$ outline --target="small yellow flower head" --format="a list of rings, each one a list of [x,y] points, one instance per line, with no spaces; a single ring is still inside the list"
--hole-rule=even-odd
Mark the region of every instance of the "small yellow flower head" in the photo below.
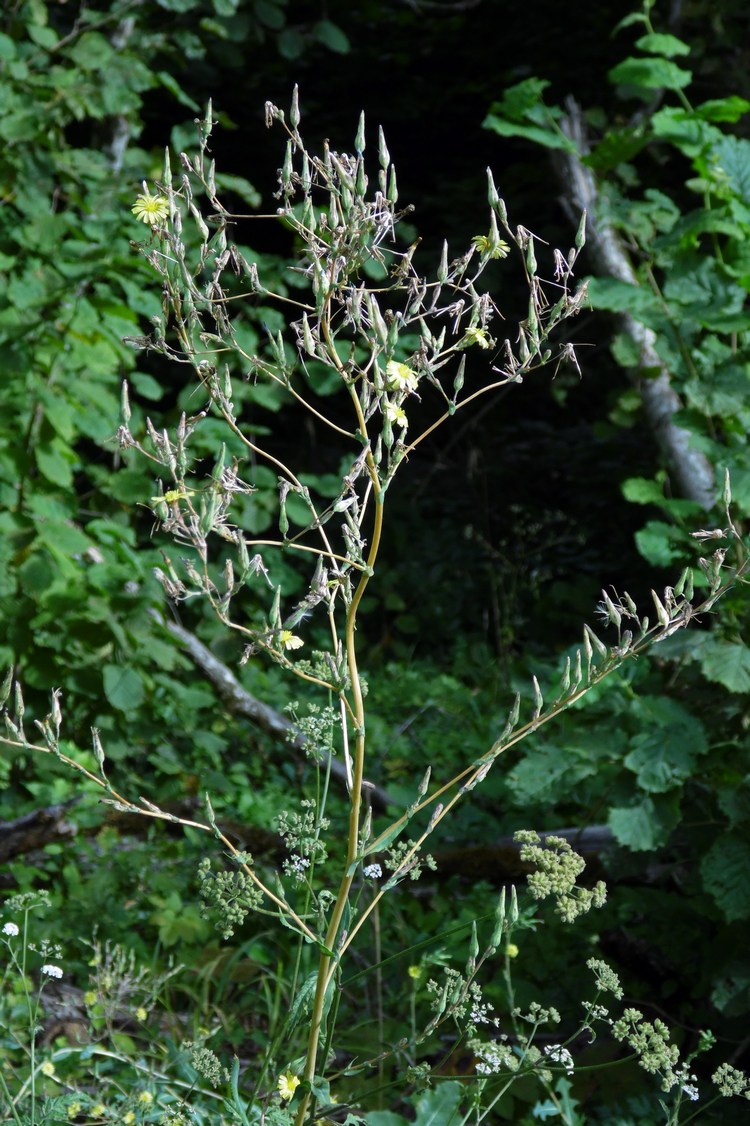
[[[518,956],[519,952],[519,949],[517,945],[513,943],[508,943],[505,949],[506,956],[510,958],[514,958]]]
[[[289,1072],[285,1072],[280,1075],[278,1079],[278,1089],[280,1097],[284,1102],[292,1099],[297,1088],[300,1084],[299,1077]]]
[[[407,970],[408,976],[414,980],[418,980],[421,975],[421,967],[417,965],[410,965]]]
[[[77,1101],[70,1104],[67,1109],[67,1115],[69,1119],[73,1120],[80,1114],[82,1107],[80,1102]]]
[[[141,1006],[136,1009],[134,1014],[136,1019],[141,1023],[145,1022],[148,1016],[148,1012],[145,1008]]]
[[[143,1106],[150,1106],[153,1102],[154,1096],[149,1090],[143,1090],[138,1094],[137,1101]]]
[[[48,1077],[51,1077],[55,1075],[55,1066],[53,1062],[48,1060],[43,1062],[40,1067],[40,1070],[42,1074]]]
[[[502,239],[481,235],[473,238],[472,243],[481,254],[485,254],[494,259],[502,259],[508,256],[510,251],[510,247],[508,243]]]
[[[160,226],[169,214],[169,202],[166,197],[159,195],[152,196],[144,180],[143,185],[143,193],[137,196],[135,203],[131,210],[134,216],[139,220],[152,227]]]
[[[404,429],[408,427],[408,420],[405,412],[402,407],[390,403],[385,406],[385,413],[386,417],[390,422],[398,425]]]
[[[99,1118],[103,1118],[106,1113],[106,1105],[102,1103],[98,1103],[91,1107],[90,1113],[92,1117]]]
[[[98,994],[93,990],[88,990],[84,995],[84,1001],[85,1005],[90,1007],[96,1004],[98,999]]]
[[[488,349],[490,345],[486,330],[476,327],[471,328],[467,328],[463,338],[460,343],[462,347],[468,347],[475,344],[484,349]]]
[[[391,390],[411,392],[415,391],[418,385],[418,377],[412,368],[405,364],[390,360],[386,366],[386,375],[388,383],[388,388]]]
[[[301,638],[295,635],[289,630],[282,630],[281,632],[280,639],[281,643],[286,650],[293,650],[301,648],[305,642]]]
[[[124,1126],[129,1126],[136,1121],[136,1114],[132,1111],[128,1111],[123,1117],[122,1122],[126,1125]]]

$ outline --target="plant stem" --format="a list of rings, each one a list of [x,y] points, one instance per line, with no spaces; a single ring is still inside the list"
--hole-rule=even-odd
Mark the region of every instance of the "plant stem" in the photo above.
[[[352,709],[355,733],[351,799],[347,848],[344,871],[323,944],[327,951],[333,951],[348,901],[354,876],[353,869],[359,849],[359,840],[362,784],[364,775],[365,745],[365,725],[364,702],[356,655],[356,624],[357,612],[374,567],[379,548],[383,518],[383,496],[373,455],[368,451],[366,462],[375,495],[374,523],[366,572],[361,575],[347,613],[345,636],[348,672],[351,681]],[[314,1078],[327,991],[338,963],[332,953],[321,952],[315,993],[310,1021],[310,1029],[303,1078],[308,1086],[302,1098],[296,1117],[296,1126],[302,1126],[311,1098],[310,1085]]]

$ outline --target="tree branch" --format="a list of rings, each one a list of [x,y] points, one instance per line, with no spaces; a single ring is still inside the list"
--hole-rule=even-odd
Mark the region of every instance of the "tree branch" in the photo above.
[[[704,454],[690,445],[691,433],[674,422],[674,416],[682,407],[682,401],[671,386],[669,370],[656,351],[656,334],[624,310],[619,316],[622,328],[639,347],[642,367],[659,371],[657,377],[641,379],[640,391],[649,425],[656,439],[680,494],[709,510],[716,501],[713,467]],[[564,205],[576,222],[584,209],[587,214],[587,249],[598,272],[632,285],[639,283],[627,253],[614,229],[602,216],[600,192],[594,174],[580,160],[589,150],[586,128],[581,109],[573,99],[566,100],[566,113],[560,122],[563,132],[574,142],[576,151],[554,150],[553,159],[559,179],[565,190]]]
[[[222,662],[192,633],[175,622],[162,621],[163,625],[183,646],[195,664],[212,684],[227,709],[234,714],[246,717],[275,739],[286,743],[303,756],[306,752],[305,740],[294,724],[273,708],[254,697],[239,682],[231,670]],[[372,804],[382,809],[399,804],[385,790],[371,782],[363,781],[364,796],[369,795]],[[331,775],[339,782],[346,785],[346,769],[342,762],[331,759]]]

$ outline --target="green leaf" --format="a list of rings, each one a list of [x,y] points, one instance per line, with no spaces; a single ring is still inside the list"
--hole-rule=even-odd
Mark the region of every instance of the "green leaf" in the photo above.
[[[74,451],[59,438],[55,438],[47,444],[37,446],[34,453],[37,466],[41,474],[50,482],[62,488],[69,488],[73,480],[73,468],[77,461]]]
[[[702,648],[700,656],[700,662],[703,673],[711,681],[721,684],[731,692],[746,694],[750,688],[750,649],[741,642],[732,642],[710,637]]]
[[[750,844],[745,838],[730,834],[716,838],[701,862],[700,868],[704,886],[720,908],[728,922],[750,918],[750,881],[747,876],[750,871]]]
[[[200,107],[182,88],[175,78],[166,71],[158,71],[155,76],[163,87],[171,93],[178,103],[190,109],[195,112],[200,112]]]
[[[594,308],[618,312],[629,312],[639,320],[652,312],[661,313],[659,300],[652,292],[641,286],[606,277],[590,278],[588,294]]]
[[[313,31],[319,42],[326,46],[330,50],[339,54],[347,54],[351,50],[349,39],[340,27],[329,20],[325,19],[317,22],[314,26]]]
[[[683,558],[685,549],[686,535],[681,529],[672,524],[668,524],[661,521],[648,521],[645,526],[634,535],[638,549],[643,558],[653,565],[659,567],[667,567]]]
[[[135,669],[114,665],[105,665],[103,671],[103,680],[105,696],[111,706],[123,712],[128,713],[138,708],[143,702],[145,695],[145,690],[142,678]]]
[[[285,21],[285,15],[282,9],[270,0],[255,0],[253,7],[256,18],[263,25],[273,30],[280,30],[284,27]]]
[[[730,135],[722,137],[711,153],[709,158],[712,165],[714,177],[727,185],[745,204],[750,204],[750,141]]]
[[[695,112],[707,121],[713,121],[734,123],[750,110],[750,102],[736,95],[731,95],[725,98],[708,100],[697,107]]]
[[[663,58],[653,57],[628,58],[609,71],[609,79],[615,84],[640,87],[646,90],[660,89],[681,90],[692,82],[692,73]]]
[[[299,30],[292,28],[286,28],[279,35],[277,41],[277,47],[282,57],[291,61],[297,59],[303,54],[306,41],[304,36]]]
[[[575,145],[559,131],[533,125],[525,125],[505,120],[490,112],[483,122],[481,127],[489,129],[503,136],[524,138],[548,148],[565,150],[571,152],[577,152]]]
[[[690,54],[690,46],[683,41],[670,34],[658,33],[649,33],[638,39],[635,44],[637,48],[645,53],[655,55],[661,55],[669,58],[681,56],[686,56]]]
[[[408,1120],[402,1116],[392,1111],[374,1111],[364,1114],[364,1120],[368,1126],[407,1126]]]
[[[462,1095],[462,1084],[454,1080],[444,1082],[440,1082],[436,1087],[425,1092],[415,1101],[415,1108],[416,1114],[413,1126],[457,1126],[461,1118],[459,1111],[459,1106]]]
[[[669,834],[679,821],[679,806],[673,794],[667,800],[661,799],[658,803],[650,797],[646,797],[639,803],[627,807],[611,808],[608,823],[617,841],[633,851],[645,851],[652,850],[664,844],[668,838]]]

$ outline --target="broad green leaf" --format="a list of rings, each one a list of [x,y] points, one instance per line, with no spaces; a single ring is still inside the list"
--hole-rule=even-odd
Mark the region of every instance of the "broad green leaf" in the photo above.
[[[674,796],[670,794],[669,798],[656,801],[650,797],[646,797],[640,802],[627,807],[611,808],[608,823],[617,841],[633,851],[646,851],[654,849],[666,843],[668,836],[679,820],[679,806]]]
[[[330,50],[339,54],[347,54],[351,50],[349,39],[340,27],[329,20],[324,19],[319,21],[315,24],[313,29],[315,36],[319,42],[326,46]]]
[[[415,1102],[415,1114],[414,1126],[457,1126],[462,1119],[459,1110],[463,1087],[461,1083],[453,1080],[445,1082],[441,1082],[435,1087],[423,1093]]]
[[[660,89],[681,90],[692,82],[692,73],[663,58],[652,57],[626,59],[609,71],[609,78],[613,83],[641,87],[647,90]]]
[[[725,98],[708,100],[697,107],[695,112],[706,120],[733,123],[750,110],[750,102],[736,95],[731,95]]]
[[[364,1119],[368,1126],[408,1126],[408,1120],[402,1116],[392,1111],[373,1111],[365,1114]]]
[[[77,462],[76,455],[70,447],[58,438],[54,438],[50,443],[36,446],[34,453],[37,466],[40,472],[48,481],[62,488],[68,488],[72,484],[74,467]]]
[[[700,868],[704,886],[720,908],[728,922],[750,918],[750,843],[743,837],[732,834],[724,834],[715,840],[701,862]]]
[[[741,642],[733,642],[711,637],[701,649],[700,662],[703,673],[709,680],[721,684],[731,692],[746,694],[750,688],[750,649]]]
[[[572,152],[577,152],[574,144],[560,132],[553,129],[535,125],[528,125],[507,121],[490,112],[482,123],[483,127],[491,130],[502,136],[523,138],[548,148],[563,149]]]
[[[103,671],[103,680],[105,696],[111,706],[123,712],[128,713],[138,708],[143,702],[145,695],[144,683],[140,675],[135,669],[118,665],[105,665]]]
[[[636,774],[639,787],[651,793],[662,793],[682,785],[695,769],[695,759],[708,751],[707,736],[702,723],[676,701],[666,697],[640,697],[637,703],[637,714],[644,728],[630,740],[631,751],[624,760],[624,765]]]
[[[285,28],[279,35],[277,41],[277,47],[282,57],[291,60],[295,60],[303,54],[305,46],[305,38],[303,34],[295,28]],[[385,1114],[390,1112],[382,1112]]]
[[[259,22],[265,26],[273,30],[280,30],[284,27],[285,21],[285,13],[278,5],[270,0],[255,0],[253,7],[255,15]]]
[[[681,56],[686,56],[690,54],[690,46],[683,41],[670,34],[658,33],[649,33],[636,40],[635,46],[644,53],[664,56],[669,58]]]
[[[730,135],[722,137],[713,149],[710,156],[714,177],[721,182],[725,182],[745,203],[750,204],[750,141]]]
[[[652,312],[661,314],[659,299],[649,290],[644,287],[607,277],[590,279],[588,294],[594,308],[618,312],[629,312],[639,320]]]
[[[686,535],[681,529],[672,524],[668,524],[661,521],[649,521],[635,535],[636,544],[641,555],[650,563],[658,567],[668,567],[684,558]]]

